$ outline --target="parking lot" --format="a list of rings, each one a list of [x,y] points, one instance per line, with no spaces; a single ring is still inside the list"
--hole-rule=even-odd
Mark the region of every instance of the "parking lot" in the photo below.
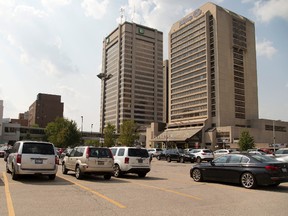
[[[197,183],[192,180],[189,175],[189,171],[192,165],[191,163],[183,163],[160,161],[156,159],[152,159],[152,169],[145,178],[140,178],[136,175],[131,174],[127,175],[122,178],[113,178],[110,180],[104,180],[102,176],[89,176],[82,180],[76,180],[73,171],[64,176],[61,172],[61,165],[59,167],[56,179],[53,182],[46,177],[36,176],[28,176],[22,177],[17,181],[13,181],[10,174],[5,173],[5,161],[0,157],[0,215],[40,216],[51,215],[133,215],[238,215],[287,215],[288,209],[288,183],[281,184],[277,187],[262,187],[252,190],[245,189],[239,185],[224,184],[212,182],[205,182]]]

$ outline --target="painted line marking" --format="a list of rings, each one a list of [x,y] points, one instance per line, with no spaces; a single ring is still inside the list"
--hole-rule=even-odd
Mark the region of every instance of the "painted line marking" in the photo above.
[[[176,194],[182,196],[198,200],[202,200],[201,198],[187,194],[172,190],[158,187],[154,186],[148,185],[137,183],[132,183],[134,184],[142,186],[156,189],[167,192]]]
[[[125,208],[127,207],[118,202],[112,199],[111,199],[104,195],[96,191],[92,190],[89,188],[76,182],[63,177],[57,176],[58,177],[70,182],[85,190],[90,192],[94,194],[111,203],[115,205],[120,208]]]
[[[3,176],[5,188],[5,192],[7,205],[8,213],[9,216],[15,216],[15,214],[12,200],[9,188],[8,180],[5,172],[3,172]]]

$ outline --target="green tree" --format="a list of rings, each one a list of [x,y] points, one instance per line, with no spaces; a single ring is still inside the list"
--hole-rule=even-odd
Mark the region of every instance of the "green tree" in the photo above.
[[[101,146],[101,145],[99,141],[100,140],[85,140],[84,145],[89,146],[96,146],[97,147]]]
[[[115,125],[113,125],[110,123],[108,123],[106,127],[104,129],[104,146],[110,147],[115,145],[116,137],[115,135],[116,129]]]
[[[130,146],[134,146],[135,141],[139,139],[139,135],[137,131],[137,126],[135,122],[131,120],[125,120],[121,126],[120,124],[120,135],[118,139],[119,143],[121,143],[121,145]]]
[[[71,120],[70,122],[68,119],[62,118],[56,118],[54,122],[50,122],[46,127],[45,129],[45,133],[48,141],[53,143],[55,146],[65,148],[70,146],[71,147],[75,146],[79,143],[81,138],[81,134],[77,128],[77,123]]]
[[[254,138],[249,134],[249,131],[245,130],[246,131],[242,131],[239,139],[239,143],[238,144],[241,151],[247,151],[249,149],[255,148]]]

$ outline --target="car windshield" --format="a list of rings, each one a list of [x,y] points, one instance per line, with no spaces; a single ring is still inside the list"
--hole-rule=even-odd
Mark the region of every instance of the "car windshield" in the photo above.
[[[90,155],[88,156],[92,157],[105,158],[111,158],[112,156],[112,154],[111,154],[109,149],[101,148],[90,148]]]
[[[39,154],[50,155],[54,155],[55,153],[53,146],[51,144],[41,143],[24,143],[23,147],[22,154]]]
[[[128,148],[128,156],[137,157],[149,157],[148,151],[145,149],[130,148],[129,150]]]
[[[271,157],[263,155],[257,154],[253,155],[250,156],[257,160],[261,162],[279,162],[277,160]]]

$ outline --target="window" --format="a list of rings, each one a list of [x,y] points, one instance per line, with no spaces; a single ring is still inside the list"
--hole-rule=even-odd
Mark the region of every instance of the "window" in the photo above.
[[[119,156],[124,156],[125,149],[121,148],[120,150],[119,148],[118,155]]]

